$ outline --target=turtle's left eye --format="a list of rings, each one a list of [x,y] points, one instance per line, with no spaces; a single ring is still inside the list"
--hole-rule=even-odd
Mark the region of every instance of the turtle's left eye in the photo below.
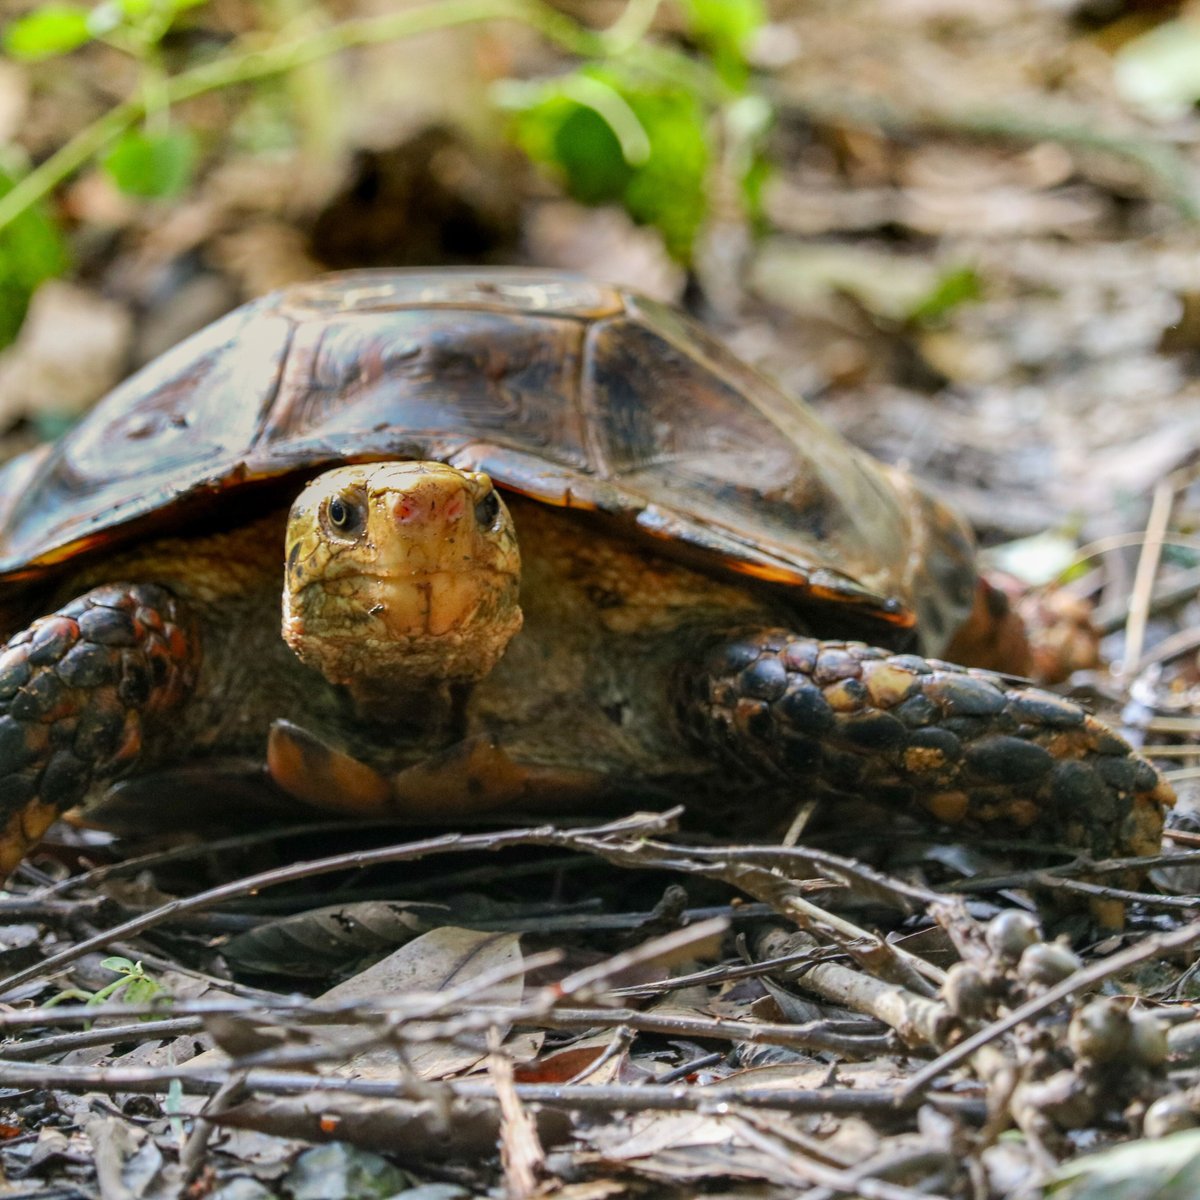
[[[326,511],[328,522],[333,530],[342,535],[352,535],[358,532],[362,525],[362,512],[360,506],[340,496],[334,496],[329,500]]]
[[[481,528],[488,529],[492,528],[499,513],[499,500],[494,490],[489,492],[475,505],[475,514],[477,522]]]

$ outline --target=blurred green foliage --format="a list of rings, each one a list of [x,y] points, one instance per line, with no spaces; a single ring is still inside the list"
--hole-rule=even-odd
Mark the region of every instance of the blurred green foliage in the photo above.
[[[745,90],[749,79],[747,51],[753,39],[766,23],[767,15],[764,0],[680,0],[689,19],[691,35],[710,54],[720,75],[727,85],[738,90]]]
[[[909,312],[909,321],[924,325],[934,324],[962,305],[981,298],[983,294],[983,281],[977,271],[969,266],[952,268],[941,275],[933,287]]]
[[[11,57],[27,61],[37,61],[67,53],[85,44],[93,38],[89,22],[90,10],[80,6],[55,4],[43,6],[9,25],[4,36],[4,48]]]
[[[215,58],[183,63],[182,73],[171,74],[162,43],[183,15],[207,0],[105,0],[97,5],[46,3],[7,25],[2,46],[11,58],[33,64],[68,54],[96,41],[127,55],[136,65],[136,84],[128,99],[78,132],[26,182],[15,173],[0,178],[0,346],[13,338],[34,287],[68,263],[62,236],[41,209],[41,201],[74,171],[95,160],[125,195],[147,200],[169,199],[188,191],[205,154],[219,154],[223,146],[199,143],[195,132],[172,110],[172,99],[252,83],[236,107],[249,114],[263,94],[286,102],[283,121],[298,129],[306,119],[278,80],[289,72],[355,45],[402,36],[421,22],[428,28],[503,18],[525,21],[574,55],[578,64],[550,79],[508,82],[495,90],[496,101],[510,113],[509,132],[514,141],[573,197],[586,204],[622,204],[634,220],[659,230],[671,255],[688,264],[719,197],[726,217],[732,203],[753,224],[769,168],[761,148],[772,110],[755,91],[748,49],[767,21],[764,0],[629,0],[621,17],[605,31],[578,25],[536,0],[452,0],[378,18],[337,25],[321,2],[310,4],[300,34],[273,26],[288,6],[252,6],[263,27],[219,49]],[[663,4],[674,4],[683,22],[682,39],[665,39],[652,34],[655,16]],[[229,137],[246,130],[234,112]]]
[[[139,58],[151,55],[184,11],[202,5],[207,0],[106,0],[93,7],[71,4],[53,4],[43,5],[9,24],[4,33],[3,44],[7,53],[18,60],[37,61],[68,53],[93,40],[105,41]]]
[[[496,90],[500,103],[513,111],[512,135],[528,156],[558,179],[569,195],[587,204],[621,202],[635,221],[658,228],[672,257],[688,264],[712,206],[718,165],[732,171],[747,218],[755,223],[761,213],[761,192],[771,169],[760,148],[770,120],[769,106],[753,93],[748,48],[767,20],[762,0],[679,0],[689,39],[703,52],[715,75],[711,88],[703,93],[693,79],[664,79],[620,61],[586,64],[565,75],[537,83],[510,84]]]
[[[687,261],[706,214],[706,181],[712,160],[706,112],[697,97],[680,87],[641,78],[617,67],[590,65],[561,78],[502,89],[503,102],[514,111],[513,138],[531,159],[552,171],[572,197],[586,204],[622,203],[636,221],[658,227],[672,256]]]
[[[0,347],[14,338],[23,320],[32,294],[40,283],[67,270],[69,259],[64,239],[41,205],[27,210],[0,234]],[[6,194],[15,183],[15,174],[0,165],[0,196]]]
[[[197,153],[196,138],[187,129],[167,129],[162,132],[133,129],[127,131],[102,158],[103,166],[121,191],[129,195],[144,198],[169,198],[183,192],[191,180]]]

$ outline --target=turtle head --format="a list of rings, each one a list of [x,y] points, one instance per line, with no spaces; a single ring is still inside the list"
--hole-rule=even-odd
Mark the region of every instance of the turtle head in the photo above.
[[[331,682],[348,685],[353,692],[372,694],[397,686],[478,680],[490,671],[523,621],[519,604],[520,558],[512,519],[488,476],[433,462],[391,462],[347,466],[325,472],[308,485],[292,505],[286,537],[286,581],[283,599],[283,638],[302,661],[320,670]]]

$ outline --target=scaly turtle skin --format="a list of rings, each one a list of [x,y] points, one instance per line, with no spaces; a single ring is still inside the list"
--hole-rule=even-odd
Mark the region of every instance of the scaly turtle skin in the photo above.
[[[292,288],[234,312],[129,380],[53,448],[13,461],[0,474],[0,689],[0,868],[11,868],[59,812],[104,791],[117,777],[163,780],[190,765],[264,756],[279,787],[314,804],[451,817],[467,810],[673,799],[759,829],[813,796],[856,796],[922,809],[943,822],[1068,844],[1101,855],[1155,850],[1170,789],[1124,742],[1069,701],[937,661],[976,597],[969,538],[960,524],[905,477],[867,460],[670,309],[565,275],[509,271],[473,273],[358,272]]]

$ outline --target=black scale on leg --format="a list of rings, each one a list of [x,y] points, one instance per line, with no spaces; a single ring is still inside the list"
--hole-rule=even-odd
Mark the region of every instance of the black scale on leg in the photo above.
[[[12,637],[0,653],[0,868],[22,852],[16,844],[34,841],[56,813],[82,801],[94,780],[115,776],[132,765],[141,749],[144,720],[183,702],[193,687],[199,658],[198,636],[184,607],[167,589],[154,585],[111,584],[90,591]]]

